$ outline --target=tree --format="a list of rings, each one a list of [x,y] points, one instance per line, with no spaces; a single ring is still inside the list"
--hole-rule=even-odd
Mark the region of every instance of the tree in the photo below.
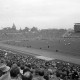
[[[26,28],[22,31],[28,32],[30,29],[28,27],[24,27]]]
[[[33,27],[32,26],[31,31],[34,32],[38,31],[37,27]]]
[[[11,30],[11,28],[9,27],[4,28],[2,29],[4,33],[5,32],[10,32]]]

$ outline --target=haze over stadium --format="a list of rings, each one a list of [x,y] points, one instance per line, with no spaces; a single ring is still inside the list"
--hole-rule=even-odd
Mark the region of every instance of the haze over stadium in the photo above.
[[[29,27],[33,27],[34,26],[40,28],[38,29],[47,28],[73,28],[74,23],[79,22],[80,22],[80,0],[0,0],[0,28],[9,27],[11,27],[14,22],[18,30],[21,26],[21,28],[27,27],[25,26]]]

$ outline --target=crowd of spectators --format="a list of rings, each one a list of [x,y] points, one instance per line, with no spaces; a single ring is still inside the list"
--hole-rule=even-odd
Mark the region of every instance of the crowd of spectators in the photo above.
[[[27,54],[25,57],[24,55],[15,53],[2,50],[0,50],[0,80],[80,80],[80,65],[75,64],[59,60],[56,60],[58,59],[48,61],[36,58],[35,56],[29,55]],[[6,75],[6,79],[4,79],[5,77]]]

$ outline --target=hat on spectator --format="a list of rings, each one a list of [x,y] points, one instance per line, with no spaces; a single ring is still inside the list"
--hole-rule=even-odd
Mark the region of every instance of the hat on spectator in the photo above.
[[[7,66],[3,63],[0,63],[0,69],[2,72],[6,72],[11,68]]]
[[[32,75],[30,71],[25,71],[27,72],[23,73],[22,78],[22,80],[32,80]]]
[[[25,77],[28,77],[32,74],[30,73],[32,72],[28,71],[23,74]]]
[[[23,70],[23,74],[28,71],[29,71],[31,70],[27,67]]]

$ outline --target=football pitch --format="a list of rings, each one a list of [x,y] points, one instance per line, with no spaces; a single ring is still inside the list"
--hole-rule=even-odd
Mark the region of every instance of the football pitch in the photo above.
[[[47,58],[50,58],[54,60],[55,59],[57,59],[69,62],[77,64],[80,64],[80,58],[79,57],[67,54],[65,54],[58,52],[49,51],[37,49],[29,48],[23,47],[15,46],[4,44],[0,42],[0,49],[1,49],[14,52],[14,53],[19,54],[27,55],[27,54],[35,56],[43,56]]]

